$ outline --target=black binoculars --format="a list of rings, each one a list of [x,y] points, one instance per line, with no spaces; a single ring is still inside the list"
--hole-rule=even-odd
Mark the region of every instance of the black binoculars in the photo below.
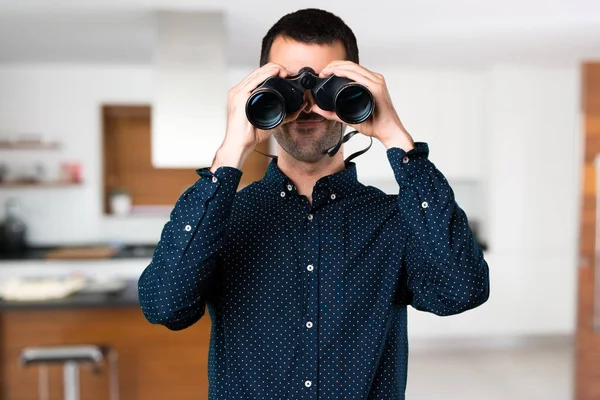
[[[304,91],[310,90],[318,106],[322,109],[328,111],[334,111],[341,120],[349,124],[358,124],[368,119],[374,110],[374,102],[372,94],[366,87],[346,78],[333,75],[321,79],[311,67],[304,67],[297,74],[287,78],[282,78],[278,76],[268,78],[253,91],[246,104],[246,115],[249,121],[257,128],[267,130],[277,127],[284,119],[286,114],[298,111],[304,102]]]

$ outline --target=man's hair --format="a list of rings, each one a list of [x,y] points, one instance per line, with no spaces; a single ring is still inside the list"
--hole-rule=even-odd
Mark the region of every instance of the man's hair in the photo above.
[[[282,36],[302,43],[322,45],[331,45],[336,41],[340,41],[344,47],[346,52],[346,59],[359,64],[359,56],[356,38],[352,30],[346,25],[342,19],[330,12],[318,9],[309,8],[290,13],[284,16],[272,26],[263,38],[260,59],[260,66],[266,65],[269,61],[270,51],[272,44],[277,37]]]

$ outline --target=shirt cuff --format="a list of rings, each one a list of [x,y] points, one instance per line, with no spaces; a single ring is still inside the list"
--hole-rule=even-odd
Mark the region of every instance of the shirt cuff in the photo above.
[[[202,168],[196,170],[197,175],[201,178],[195,184],[197,190],[199,189],[202,197],[209,198],[219,189],[227,191],[235,192],[241,180],[242,175],[242,171],[236,168],[224,166],[225,167],[220,167],[213,173],[210,169],[210,167]]]
[[[434,166],[428,158],[429,154],[429,148],[427,142],[414,142],[415,147],[407,152],[403,149],[398,147],[392,147],[387,150],[387,156],[397,181],[400,186],[409,185],[412,180],[421,173]]]

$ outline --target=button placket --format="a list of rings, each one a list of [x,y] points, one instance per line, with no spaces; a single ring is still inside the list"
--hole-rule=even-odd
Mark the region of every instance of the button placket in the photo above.
[[[308,388],[316,381],[318,369],[318,329],[316,329],[316,322],[319,317],[319,288],[318,265],[314,264],[319,258],[319,225],[313,214],[310,213],[306,215],[307,220],[304,225],[302,246],[305,250],[302,258],[307,271],[303,278],[305,291],[304,295],[306,307],[304,317],[304,333],[302,336],[303,350],[302,360],[305,387]]]

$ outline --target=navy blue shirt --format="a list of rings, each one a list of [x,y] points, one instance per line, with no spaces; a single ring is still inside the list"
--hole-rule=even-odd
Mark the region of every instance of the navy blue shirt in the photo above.
[[[442,316],[460,313],[483,304],[489,297],[488,265],[447,180],[429,159],[428,144],[419,141],[408,153],[399,148],[388,148],[387,155],[400,189],[396,196],[358,182],[355,164],[349,163],[345,170],[319,179],[314,187],[311,203],[296,191],[294,183],[272,161],[264,178],[236,192],[242,173],[236,168],[222,167],[213,173],[208,169],[198,169],[199,179],[178,199],[151,261],[139,279],[139,296],[143,312],[150,322],[175,330],[184,329],[202,318],[207,307],[212,323],[209,356],[209,399],[329,399],[404,399],[407,374],[407,305]]]

